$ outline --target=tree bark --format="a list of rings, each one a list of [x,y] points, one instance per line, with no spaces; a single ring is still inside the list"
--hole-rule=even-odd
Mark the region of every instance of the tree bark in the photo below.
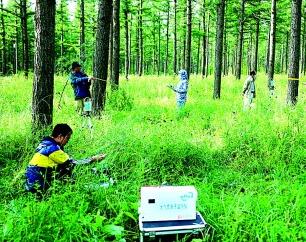
[[[136,26],[136,30],[135,43],[136,43],[135,50],[136,54],[135,59],[135,74],[139,75],[138,74],[139,72],[138,67],[139,69],[140,55],[139,57],[140,52],[139,45],[140,47],[139,38],[139,13],[137,16]]]
[[[284,70],[284,57],[285,59],[284,55],[285,57],[284,51],[285,53],[284,48],[284,44],[282,44],[281,55],[281,70],[280,70],[282,74]]]
[[[256,29],[255,33],[256,31],[255,44],[255,49],[254,62],[253,69],[256,73],[258,69],[258,57],[259,41],[259,36],[260,26],[260,22],[259,18],[256,18]]]
[[[129,77],[129,66],[130,64],[129,59],[130,61],[129,52],[129,26],[128,17],[129,9],[127,0],[125,2],[124,14],[125,32],[125,77],[127,81]]]
[[[215,58],[215,68],[214,87],[213,99],[218,99],[220,98],[221,86],[222,63],[223,53],[223,43],[224,23],[225,2],[225,0],[220,0],[218,4],[217,5],[217,21],[216,28],[217,26],[216,33],[216,37]]]
[[[110,25],[109,48],[108,62],[109,64],[109,79],[112,80],[113,80],[113,50],[114,50],[113,45],[114,44],[113,35],[114,28],[113,27],[113,19],[114,17],[113,12],[113,8],[112,6],[111,20]]]
[[[168,72],[168,68],[169,56],[169,30],[170,14],[170,1],[167,1],[167,18],[166,35],[166,50],[165,67],[165,74],[164,72],[165,76]]]
[[[203,0],[203,4],[202,17],[203,34],[202,43],[202,78],[204,78],[206,73],[206,52],[207,38],[205,26],[206,24],[205,13],[206,9],[205,4],[205,0]]]
[[[227,30],[226,25],[226,19],[224,19],[224,34],[223,47],[224,45],[223,50],[223,76],[226,76],[227,74],[228,67],[227,56],[227,33],[226,28]],[[225,16],[225,13],[224,14]]]
[[[243,44],[244,30],[245,6],[245,1],[247,0],[241,0],[241,14],[239,24],[239,36],[238,49],[237,58],[236,75],[236,79],[240,80],[241,78],[242,60]]]
[[[156,35],[156,28],[155,21],[153,21],[153,31],[152,35],[153,41],[153,57],[152,55],[153,61],[153,74],[155,74],[157,70],[157,50]]]
[[[248,72],[249,74],[251,70],[252,72],[252,59],[253,61],[252,57],[253,43],[252,27],[250,27],[251,29],[250,31],[250,35],[248,47],[248,55],[247,53],[248,61],[247,59],[248,67]]]
[[[60,13],[61,29],[61,34],[60,51],[60,71],[63,76],[64,70],[63,64],[64,54],[64,17],[63,12],[64,14],[63,5],[63,0],[61,0],[60,5]]]
[[[114,0],[113,3],[113,58],[113,73],[112,78],[113,76],[112,83],[112,88],[113,90],[118,89],[119,83],[119,79],[120,59],[120,0]]]
[[[271,5],[271,11],[270,30],[270,34],[269,41],[270,39],[269,46],[269,59],[268,76],[268,84],[269,82],[269,80],[273,80],[274,76],[275,58],[275,40],[276,22],[276,0],[272,0]],[[269,86],[269,84],[267,85]]]
[[[207,28],[206,39],[206,78],[209,74],[209,60],[210,62],[209,56],[210,52],[209,54],[209,44],[210,38],[209,40],[210,26],[210,14],[208,14]]]
[[[129,61],[128,72],[129,74],[133,71],[131,69],[132,63],[132,24],[133,20],[132,18],[132,14],[130,14],[130,24],[129,39],[129,51],[128,56],[129,54]]]
[[[19,57],[18,59],[19,52],[18,48],[19,38],[18,23],[17,8],[15,10],[15,26],[16,24],[15,29],[16,29],[15,38],[15,74],[19,73],[18,72],[19,66]]]
[[[291,0],[291,26],[290,47],[289,66],[288,81],[287,104],[291,105],[295,105],[297,102],[299,83],[299,69],[300,51],[301,17],[301,10],[302,0]]]
[[[159,13],[158,20],[158,65],[157,69],[158,71],[158,76],[160,75],[161,59],[161,18]]]
[[[29,66],[29,49],[28,26],[27,19],[28,15],[27,10],[27,0],[20,0],[20,6],[21,20],[22,34],[23,52],[23,64],[24,74],[26,78],[28,78]]]
[[[265,71],[267,75],[268,73],[269,68],[269,64],[270,48],[270,29],[269,29],[267,41],[266,56]]]
[[[289,53],[289,31],[287,31],[286,36],[286,46],[285,61],[285,68],[287,74],[288,72],[288,59],[289,55],[288,57]]]
[[[198,76],[200,69],[200,53],[201,41],[201,37],[199,34],[198,38],[197,51],[196,66],[196,73]],[[199,21],[199,33],[201,30],[201,24]]]
[[[53,103],[54,89],[54,79],[55,57],[55,17],[56,5],[55,0],[36,0],[35,21],[35,28],[36,34],[35,43],[34,74],[32,108],[32,126],[34,130],[48,126],[52,124]]]
[[[144,55],[143,51],[143,30],[142,23],[143,5],[143,0],[140,0],[139,5],[139,60],[138,75],[141,76],[142,76],[143,72],[143,59]]]
[[[177,73],[178,69],[177,71],[177,0],[174,0],[174,47],[173,52],[174,50],[173,55],[173,73]]]
[[[86,60],[85,47],[85,13],[84,0],[80,0],[80,59],[81,65],[85,65],[84,64]]]
[[[2,45],[3,43],[2,50],[1,54],[2,56],[2,74],[5,75],[7,74],[7,51],[6,34],[6,28],[4,19],[3,8],[3,1],[1,0],[0,4],[1,10],[1,24],[2,30],[1,34],[2,40]]]
[[[302,56],[302,61],[301,74],[302,72],[305,77],[306,69],[306,9],[304,10],[304,14],[303,31],[303,40],[302,49],[303,47]]]
[[[93,113],[96,115],[100,115],[101,111],[103,110],[105,105],[106,83],[108,71],[108,59],[109,51],[110,25],[112,13],[112,0],[100,0],[99,5],[98,17],[97,21],[95,54],[94,59],[94,77],[100,78],[105,81],[94,80],[92,90],[93,96],[93,100],[92,104],[93,106]]]
[[[188,78],[190,75],[190,71],[191,53],[191,43],[192,35],[191,37],[192,25],[192,0],[187,0],[187,30],[186,47],[185,65],[186,72],[187,70]]]

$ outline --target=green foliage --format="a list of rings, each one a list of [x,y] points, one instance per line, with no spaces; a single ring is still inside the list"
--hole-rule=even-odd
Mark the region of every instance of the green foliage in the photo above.
[[[173,70],[174,48],[174,1],[156,0],[154,1],[143,1],[142,22],[144,53],[144,74],[154,74],[159,73],[172,74]],[[56,72],[62,74],[69,71],[72,61],[79,61],[80,55],[80,1],[57,0],[55,48],[56,56]],[[210,75],[214,65],[214,57],[216,14],[216,6],[219,0],[201,1],[192,1],[192,46],[191,51],[192,73],[199,71],[203,56],[202,41],[209,24],[209,49],[208,68]],[[245,5],[243,63],[242,69],[245,70],[249,68],[246,63],[251,50],[254,59],[255,21],[258,17],[260,22],[259,47],[259,54],[258,58],[259,70],[263,70],[266,64],[267,38],[269,31],[271,1],[265,0],[246,0]],[[128,28],[131,39],[129,40],[130,64],[130,74],[137,74],[137,64],[139,56],[139,40],[138,36],[139,30],[139,1],[125,0],[121,2],[120,25],[120,73],[125,72],[125,19],[124,10],[128,9]],[[7,52],[9,74],[14,72],[14,61],[15,50],[12,46],[17,39],[19,70],[23,70],[22,63],[22,42],[20,17],[15,20],[14,12],[19,10],[14,0],[8,0],[5,5],[4,18],[7,46],[0,45],[0,50],[5,48]],[[286,35],[290,28],[291,6],[289,0],[277,0],[276,51],[275,73],[282,73],[285,68],[281,68],[285,58]],[[235,66],[235,57],[237,50],[237,42],[240,16],[241,12],[241,0],[229,0],[227,3],[225,17],[226,46],[229,66]],[[86,59],[83,66],[87,73],[92,73],[93,67],[93,59],[96,41],[95,36],[98,13],[97,9],[98,1],[94,0],[86,0],[85,5],[85,51]],[[183,68],[185,59],[184,46],[186,34],[186,0],[177,0],[177,59],[179,68]],[[32,15],[35,5],[29,3],[27,10],[29,14],[28,23],[29,43],[34,43],[34,19]],[[169,24],[168,55],[168,71],[165,70],[167,38],[166,31],[167,27],[168,3],[170,4],[169,13],[170,20]],[[34,44],[30,44],[29,50],[30,54],[30,69],[33,69]],[[202,24],[204,11],[206,18],[204,25]],[[2,34],[2,24],[0,24],[0,31]],[[205,1],[205,9],[203,7]]]
[[[275,75],[277,98],[269,98],[266,89],[266,77],[260,74],[257,79],[257,88],[256,107],[248,112],[242,112],[241,83],[231,76],[223,79],[221,100],[212,100],[213,77],[204,80],[191,75],[187,104],[182,116],[176,109],[175,94],[165,85],[177,81],[169,77],[160,78],[153,76],[142,78],[132,76],[128,82],[122,82],[119,91],[110,93],[106,110],[100,119],[93,118],[94,131],[92,139],[89,130],[81,128],[83,122],[75,112],[72,89],[68,85],[62,97],[62,109],[57,109],[60,94],[66,81],[66,77],[55,77],[54,123],[67,122],[74,130],[73,135],[65,150],[76,159],[87,157],[102,152],[108,155],[103,162],[86,166],[75,167],[75,183],[67,183],[55,182],[47,195],[40,201],[30,194],[23,193],[24,170],[39,140],[32,136],[30,125],[31,82],[18,76],[0,79],[4,86],[0,91],[1,126],[0,149],[0,229],[0,241],[138,241],[138,204],[140,187],[146,185],[159,185],[163,183],[178,185],[194,185],[199,193],[197,207],[209,225],[203,236],[193,241],[306,241],[306,224],[305,215],[306,209],[305,138],[305,95],[301,93],[297,106],[293,109],[285,106],[286,89],[286,76]],[[109,178],[105,174],[105,169],[116,182],[107,188],[98,185],[102,182],[108,182]],[[49,134],[46,130],[40,137]]]
[[[124,89],[120,88],[120,89],[112,91],[107,100],[107,106],[111,108],[112,110],[121,111],[130,111],[133,107],[133,98],[127,94],[127,93]]]

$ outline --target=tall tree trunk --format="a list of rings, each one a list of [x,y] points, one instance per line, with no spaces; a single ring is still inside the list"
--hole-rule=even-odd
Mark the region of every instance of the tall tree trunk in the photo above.
[[[21,20],[22,34],[23,52],[23,65],[24,73],[26,78],[28,77],[29,67],[29,49],[28,26],[27,19],[28,15],[27,10],[27,0],[20,0],[20,6]]]
[[[109,54],[108,59],[109,57],[108,61],[109,65],[109,79],[112,80],[113,80],[113,52],[114,48],[113,47],[114,41],[113,32],[114,34],[113,30],[114,32],[113,22],[114,16],[113,9],[112,7],[111,20],[110,25],[110,29],[109,46]]]
[[[200,53],[201,41],[201,37],[199,34],[198,38],[197,51],[196,66],[196,73],[198,76],[200,69]],[[201,24],[199,21],[199,33],[201,30]]]
[[[204,78],[206,73],[206,52],[207,38],[205,26],[206,23],[205,14],[206,9],[205,4],[205,0],[203,0],[203,4],[202,17],[203,34],[202,43],[202,78]]]
[[[55,56],[55,17],[56,5],[55,0],[36,0],[35,21],[35,26],[36,36],[35,43],[34,74],[32,108],[32,124],[34,129],[52,125],[53,102],[54,90],[54,78]]]
[[[253,69],[256,73],[258,69],[258,56],[259,38],[260,22],[259,18],[256,18],[256,29],[255,33],[256,31],[255,44],[255,51],[254,62]]]
[[[1,26],[2,30],[1,34],[3,47],[2,45],[2,54],[1,52],[2,58],[2,71],[3,75],[6,75],[7,73],[7,51],[6,34],[6,28],[4,18],[3,4],[3,0],[1,0],[0,4],[1,12]]]
[[[191,37],[192,25],[192,0],[187,0],[187,30],[186,47],[185,65],[185,68],[188,74],[188,78],[190,75],[190,71],[191,53],[191,43],[192,35]]]
[[[63,6],[63,0],[61,0],[60,5],[60,13],[61,29],[61,34],[60,51],[60,71],[63,76],[64,73],[63,61],[64,57],[64,23]]]
[[[284,60],[285,56],[284,58],[285,55],[284,44],[282,44],[281,55],[281,73],[283,73],[284,69]]]
[[[222,62],[223,68],[223,76],[226,76],[227,74],[228,65],[227,52],[228,52],[227,47],[227,30],[226,21],[227,23],[226,16],[226,4],[224,3],[225,4],[224,11],[224,24],[223,33],[224,31],[223,36],[224,36],[223,39],[223,64]]]
[[[170,14],[170,1],[167,1],[167,18],[166,35],[166,50],[165,67],[165,73],[163,74],[167,74],[168,73],[168,69],[169,55],[169,30]]]
[[[273,80],[274,76],[275,58],[275,40],[276,22],[276,0],[272,0],[271,5],[271,11],[270,30],[270,36],[269,41],[270,39],[269,50],[269,60],[268,77],[268,84],[269,82],[269,80]],[[267,85],[269,86],[269,84]]]
[[[236,75],[236,79],[240,80],[241,78],[242,61],[243,43],[244,28],[244,24],[245,20],[244,21],[245,15],[245,1],[247,0],[241,0],[241,14],[239,22],[239,36],[238,49],[237,58]]]
[[[139,39],[140,41],[139,36],[139,13],[137,16],[136,29],[135,44],[136,42],[135,50],[136,54],[135,63],[135,74],[139,75],[138,74],[139,72],[138,68],[139,68],[140,55],[139,57],[140,52],[139,45],[140,47]]]
[[[303,28],[303,40],[302,49],[303,47],[302,56],[302,63],[301,74],[302,72],[304,76],[306,72],[306,8],[304,11],[304,16],[303,21],[304,19]]]
[[[285,61],[285,68],[287,74],[288,72],[288,62],[289,48],[289,31],[287,31],[286,34],[286,46]]]
[[[173,55],[173,73],[177,73],[177,0],[174,0],[174,47],[173,52],[174,50]]]
[[[142,76],[143,72],[143,56],[144,58],[143,49],[143,30],[142,23],[143,5],[143,0],[140,0],[139,3],[139,60],[138,75],[141,76]]]
[[[252,27],[249,28],[251,28],[250,33],[249,43],[248,48],[248,56],[247,54],[248,58],[247,62],[248,64],[248,71],[249,73],[252,69],[252,56],[253,42]]]
[[[185,63],[186,55],[186,38],[187,32],[186,27],[184,30],[185,32],[183,36],[182,35],[183,41],[181,41],[182,49],[183,49],[181,57],[181,68],[179,69],[186,69]]]
[[[209,74],[209,60],[210,62],[209,56],[210,52],[209,54],[209,46],[210,42],[208,41],[210,41],[209,37],[210,29],[210,14],[208,14],[207,28],[206,39],[206,69],[205,67],[206,71],[206,78]]]
[[[235,72],[236,68],[235,70],[236,64],[237,50],[237,48],[236,48],[232,50],[232,67],[231,65],[232,70],[232,74],[235,75],[236,73]]]
[[[129,77],[129,66],[130,64],[129,59],[130,61],[129,52],[129,28],[128,15],[129,11],[128,4],[127,0],[125,2],[124,16],[125,30],[125,77],[127,81]]]
[[[152,56],[153,60],[153,74],[155,74],[157,70],[157,50],[156,35],[156,29],[155,20],[153,23],[153,31],[152,35],[153,39],[153,58]]]
[[[80,0],[80,61],[83,66],[84,64],[86,59],[85,48],[85,15],[84,0]]]
[[[228,70],[227,64],[228,66],[227,57],[227,33],[226,28],[227,30],[226,25],[226,18],[224,21],[224,37],[223,44],[224,48],[223,53],[223,76],[226,76],[227,74],[227,68]]]
[[[158,20],[158,75],[160,75],[161,59],[161,18],[159,13]]]
[[[119,79],[120,59],[120,0],[114,0],[113,3],[113,58],[113,70],[112,89],[118,89],[119,83]]]
[[[225,0],[220,0],[218,4],[217,5],[217,21],[216,28],[217,26],[216,33],[216,37],[215,58],[215,68],[214,87],[213,99],[218,99],[220,98],[221,86],[222,63],[223,47],[223,42],[224,22],[225,2]]]
[[[230,51],[227,51],[227,64],[226,75],[230,74],[229,73],[230,61],[231,60]],[[228,45],[227,48],[228,50]]]
[[[133,20],[132,18],[132,14],[130,14],[130,26],[129,30],[130,28],[129,35],[129,54],[128,52],[129,57],[129,61],[128,72],[129,74],[132,73],[131,67],[132,65],[132,24]]]
[[[106,83],[108,71],[108,59],[109,51],[110,25],[112,13],[112,0],[100,0],[99,5],[96,33],[96,41],[94,61],[94,76],[105,81],[94,80],[92,89],[93,97],[93,111],[95,115],[99,115],[104,108],[105,102],[106,87]]]
[[[15,17],[16,15],[15,22],[15,30],[16,28],[15,37],[15,46],[14,44],[15,50],[15,74],[19,73],[18,72],[19,66],[19,62],[18,53],[19,55],[18,49],[19,37],[18,24],[17,7],[15,10]]]
[[[186,69],[185,63],[186,55],[186,36],[187,34],[186,29],[184,29],[185,33],[182,38],[183,38],[182,44],[183,46],[183,50],[181,58],[182,59],[181,68],[179,69]]]
[[[270,48],[270,29],[269,29],[267,41],[266,54],[266,58],[265,69],[267,75],[268,73],[269,68],[269,64]]]
[[[299,69],[300,51],[301,17],[301,10],[302,0],[291,0],[291,25],[290,48],[290,52],[288,80],[287,103],[290,105],[295,105],[297,102],[299,83]]]

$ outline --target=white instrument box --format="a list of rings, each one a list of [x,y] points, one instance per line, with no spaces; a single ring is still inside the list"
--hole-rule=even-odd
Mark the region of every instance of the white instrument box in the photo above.
[[[185,220],[196,220],[196,210],[197,192],[194,186],[161,186],[159,187],[141,187],[141,204],[139,210],[140,217],[142,222],[151,221],[162,221]]]

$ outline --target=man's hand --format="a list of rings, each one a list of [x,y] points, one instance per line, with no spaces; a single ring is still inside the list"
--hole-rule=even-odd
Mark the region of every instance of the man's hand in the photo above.
[[[106,154],[100,154],[93,156],[91,159],[92,162],[97,161],[103,160],[106,156]]]

